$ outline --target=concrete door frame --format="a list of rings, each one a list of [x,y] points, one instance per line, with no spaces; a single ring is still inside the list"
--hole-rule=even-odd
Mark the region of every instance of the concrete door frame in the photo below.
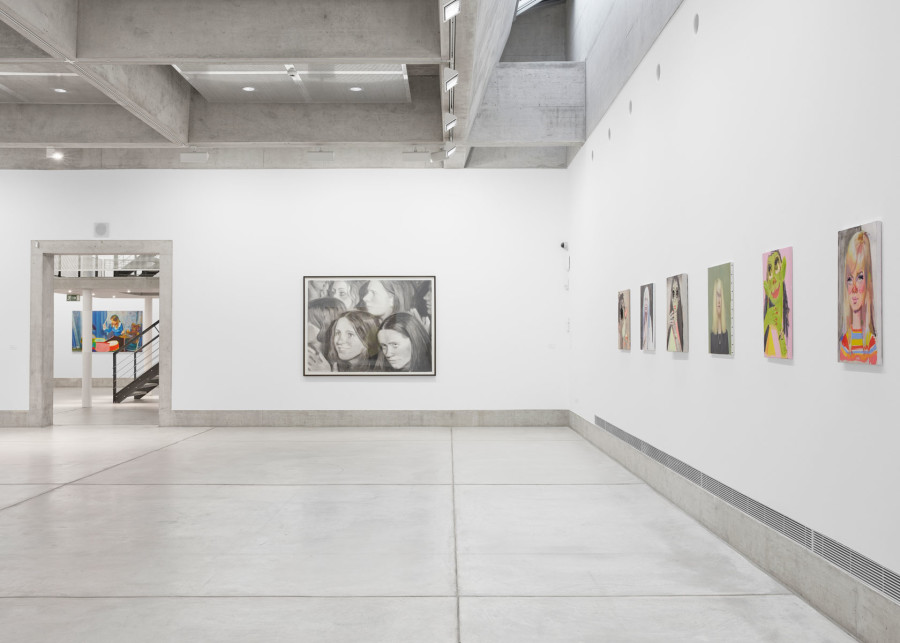
[[[54,353],[54,308],[53,257],[58,254],[85,255],[160,254],[159,287],[160,379],[159,386],[159,411],[161,424],[171,416],[172,350],[172,241],[73,240],[69,241],[39,241],[31,241],[30,318],[30,355],[29,406],[26,422],[27,426],[40,427],[53,425]]]

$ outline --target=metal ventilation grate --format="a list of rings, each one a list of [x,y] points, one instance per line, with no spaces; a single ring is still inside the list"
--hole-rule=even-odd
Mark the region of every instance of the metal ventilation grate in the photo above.
[[[741,511],[775,530],[837,566],[896,601],[900,602],[900,575],[888,569],[842,544],[741,493],[627,432],[595,416],[595,424],[639,451]]]

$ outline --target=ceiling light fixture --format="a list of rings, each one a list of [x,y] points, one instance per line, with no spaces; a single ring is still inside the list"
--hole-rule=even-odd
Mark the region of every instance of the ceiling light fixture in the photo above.
[[[456,146],[451,147],[451,148],[444,150],[443,149],[433,153],[430,156],[430,162],[441,162],[446,160],[452,156],[456,151]]]
[[[448,92],[458,84],[459,77],[459,73],[455,70],[448,67],[444,67],[442,76],[444,92]]]
[[[67,93],[67,90],[63,88],[54,88],[54,90],[53,91],[57,93]]]
[[[359,92],[363,91],[363,88],[358,86],[354,86],[349,88],[349,90],[353,92]]]
[[[296,69],[294,65],[290,64],[284,64],[285,68],[288,74],[295,83],[300,84],[302,81],[301,77],[299,73]]]
[[[46,158],[51,159],[56,161],[60,161],[64,159],[64,153],[60,151],[50,147],[46,148]]]
[[[461,0],[452,0],[449,2],[444,2],[442,9],[443,21],[446,22],[455,17],[460,13]]]
[[[250,86],[246,86],[242,88],[243,91],[248,92],[253,92],[255,91],[255,87]]]
[[[457,124],[458,120],[456,116],[449,113],[445,113],[443,117],[443,122],[444,130],[447,132],[451,131]]]
[[[457,148],[458,147],[454,146],[446,150],[446,157],[448,158],[455,154],[457,150]]]

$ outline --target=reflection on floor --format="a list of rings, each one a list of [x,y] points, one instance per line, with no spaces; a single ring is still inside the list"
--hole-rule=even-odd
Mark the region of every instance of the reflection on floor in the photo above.
[[[568,428],[180,428],[73,425],[46,429],[0,429],[0,613],[5,641],[240,641],[542,643],[657,641],[851,641],[848,636]]]
[[[140,400],[130,398],[119,404],[113,404],[112,388],[92,388],[92,408],[82,408],[82,389],[74,387],[56,387],[54,391],[54,400],[53,411],[54,425],[66,426],[83,425],[158,425],[159,402],[157,389]]]

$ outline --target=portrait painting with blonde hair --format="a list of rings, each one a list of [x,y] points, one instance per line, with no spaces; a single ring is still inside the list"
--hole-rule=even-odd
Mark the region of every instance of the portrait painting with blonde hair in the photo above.
[[[877,365],[882,364],[881,337],[882,322],[881,281],[881,222],[874,222],[839,231],[838,248],[839,287],[838,308],[839,322],[838,361]]]
[[[654,310],[654,284],[645,284],[640,287],[641,301],[641,322],[640,329],[641,351],[655,351],[655,341]]]
[[[731,355],[733,351],[734,334],[733,329],[733,263],[727,263],[708,268],[708,293],[709,353]]]

